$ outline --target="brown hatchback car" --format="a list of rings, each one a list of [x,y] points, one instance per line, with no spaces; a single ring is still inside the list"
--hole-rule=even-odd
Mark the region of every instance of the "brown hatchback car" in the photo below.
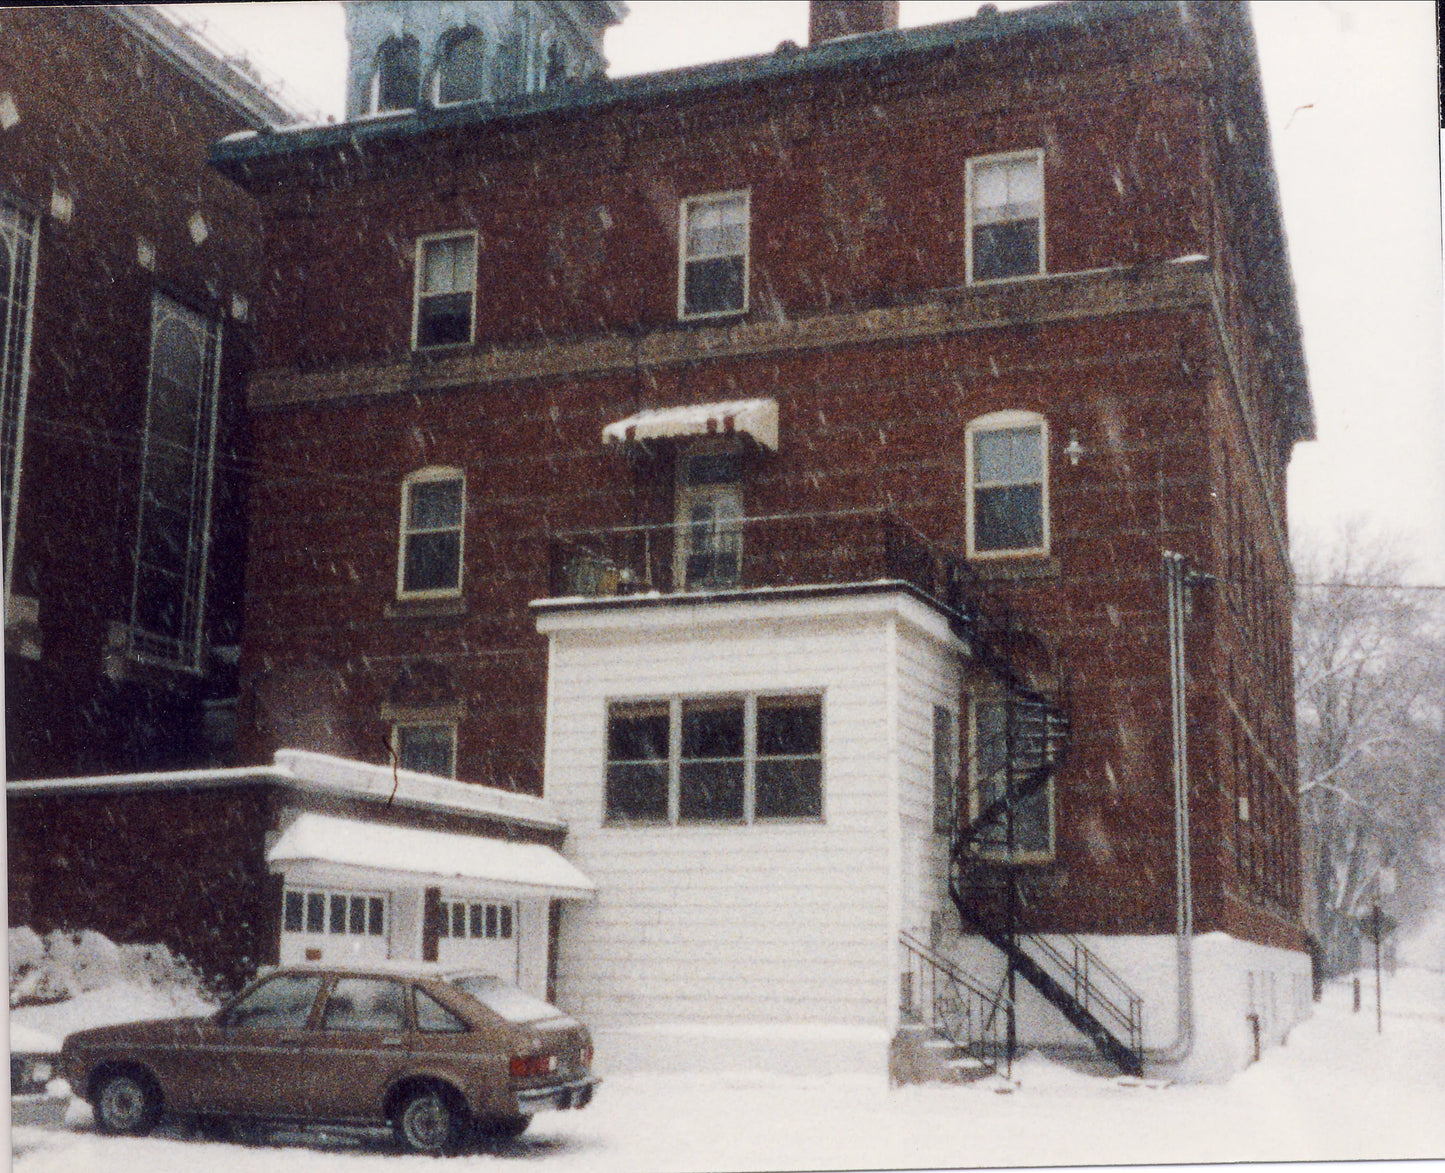
[[[63,1043],[59,1069],[74,1090],[92,1105],[98,1127],[108,1133],[141,1135],[153,1128],[164,1112],[205,1122],[233,1119],[391,1126],[404,1149],[427,1153],[457,1152],[473,1137],[519,1136],[537,1110],[583,1108],[600,1081],[591,1075],[592,1045],[588,1029],[557,1008],[489,975],[384,963],[374,966],[284,968],[262,977],[211,1017],[149,1021],[76,1032]]]

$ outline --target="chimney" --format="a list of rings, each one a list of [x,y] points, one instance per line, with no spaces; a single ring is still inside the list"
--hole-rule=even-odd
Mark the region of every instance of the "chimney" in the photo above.
[[[899,21],[899,0],[809,0],[809,46],[816,46],[831,40],[851,35],[878,32],[897,28]]]

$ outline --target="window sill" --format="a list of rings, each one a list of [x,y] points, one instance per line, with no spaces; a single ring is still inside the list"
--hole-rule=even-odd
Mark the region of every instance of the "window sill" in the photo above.
[[[976,555],[968,560],[968,565],[980,578],[997,581],[1015,581],[1061,577],[1061,562],[1056,556],[1020,554],[991,557],[980,557]]]
[[[468,613],[465,600],[458,597],[405,600],[401,599],[388,602],[384,609],[384,616],[388,618],[419,619],[460,617]]]

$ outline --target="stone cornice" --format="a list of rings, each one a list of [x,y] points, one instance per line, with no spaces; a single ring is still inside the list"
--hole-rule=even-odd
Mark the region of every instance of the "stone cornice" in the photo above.
[[[468,349],[453,355],[347,365],[312,371],[270,367],[252,374],[247,400],[254,411],[359,398],[476,387],[533,379],[598,375],[621,370],[652,369],[713,359],[753,357],[781,352],[941,337],[969,331],[1210,305],[1212,294],[1209,261],[1193,259],[1172,263],[1062,275],[996,285],[940,291],[917,303],[860,310],[833,311],[786,321],[747,321],[729,325],[660,329],[636,338],[613,333],[576,339]]]

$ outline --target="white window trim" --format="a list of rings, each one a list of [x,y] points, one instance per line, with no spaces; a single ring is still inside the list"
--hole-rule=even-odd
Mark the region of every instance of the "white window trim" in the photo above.
[[[442,720],[427,720],[419,718],[393,722],[389,745],[399,768],[411,768],[401,762],[401,741],[403,731],[407,729],[446,729],[450,737],[450,751],[448,769],[443,776],[455,780],[458,751],[458,729],[456,721]]]
[[[315,938],[359,936],[376,938],[389,941],[392,928],[391,894],[383,890],[335,888],[312,884],[288,884],[284,886],[282,898],[281,930],[284,935]],[[319,932],[305,929],[306,899],[311,894],[322,895],[325,901],[323,912],[323,927]],[[349,924],[349,900],[354,897],[367,899],[367,931],[359,934],[350,933]],[[330,910],[332,897],[342,897],[348,900],[348,920],[346,932],[334,933],[330,931]],[[302,914],[304,926],[300,929],[287,929],[286,924],[286,898],[291,895],[299,895],[303,902]],[[381,934],[369,933],[370,903],[374,899],[381,899],[383,906]]]
[[[1046,231],[1047,179],[1043,149],[1037,148],[968,158],[965,165],[965,268],[967,285],[990,285],[1032,280],[1047,275]],[[1038,268],[1036,273],[993,278],[974,278],[974,235],[975,221],[974,178],[975,170],[984,166],[1030,158],[1037,160],[1040,174],[1041,195],[1038,219]]]
[[[455,230],[424,235],[417,238],[414,256],[414,286],[412,314],[411,345],[413,351],[436,351],[472,345],[475,341],[477,322],[477,276],[479,260],[478,233],[474,230]],[[469,328],[467,339],[462,342],[440,343],[422,345],[419,341],[420,311],[424,273],[424,257],[426,246],[431,243],[469,238],[473,244],[473,262],[470,291]]]
[[[517,901],[510,901],[500,897],[450,894],[444,892],[440,896],[439,901],[444,911],[440,919],[438,940],[491,941],[507,941],[516,943],[520,935],[520,907]],[[458,904],[466,906],[464,933],[459,937],[451,932],[452,906]],[[481,908],[482,933],[474,936],[470,931],[471,911],[473,907]],[[489,907],[497,910],[497,933],[491,936],[486,933],[486,911]],[[503,919],[509,920],[509,931],[503,935],[501,931]],[[504,908],[510,910],[510,916],[504,919],[502,912]]]
[[[396,580],[396,596],[398,600],[417,600],[461,597],[465,577],[465,544],[467,501],[466,477],[463,469],[447,466],[429,466],[408,475],[402,482],[400,507],[398,516],[399,528]],[[427,590],[405,590],[407,538],[411,532],[408,523],[411,490],[414,485],[458,480],[461,484],[457,586]]]
[[[3,603],[5,622],[9,623],[19,511],[35,301],[40,233],[39,218],[6,201],[4,208],[13,221],[13,231],[6,233],[11,255],[11,288],[6,291],[7,303],[13,310],[16,290],[23,285],[25,301],[22,320],[10,313],[0,324],[0,379],[4,386],[6,428],[11,426],[9,417],[14,416],[13,449],[6,488],[8,508],[3,519],[4,564]]]
[[[686,196],[679,202],[677,285],[677,319],[692,321],[731,317],[747,313],[750,304],[751,228],[751,205],[750,188]],[[701,313],[687,313],[686,308],[686,267],[689,260],[714,259],[710,257],[690,258],[687,253],[688,220],[692,207],[733,200],[740,197],[744,200],[744,226],[742,304],[739,308]],[[717,257],[738,255],[729,253]]]
[[[1057,852],[1056,823],[1056,777],[1050,777],[1043,790],[1046,797],[1048,830],[1048,849],[1044,851],[1012,851],[990,849],[975,841],[972,849],[980,859],[1021,863],[1046,863],[1055,860]],[[985,696],[970,699],[968,707],[969,739],[968,804],[970,822],[976,821],[981,813],[980,797],[981,787],[979,756],[980,743],[977,725],[979,704],[1003,704],[1004,698],[1000,696]]]
[[[665,696],[611,697],[603,704],[601,823],[605,827],[720,829],[757,826],[818,825],[827,822],[828,767],[828,733],[826,690],[821,688],[762,689],[747,693],[690,693]],[[817,698],[820,713],[819,782],[820,815],[756,817],[757,700],[784,697]],[[680,818],[682,741],[682,706],[688,703],[740,700],[744,702],[744,778],[743,817],[739,820],[684,819]],[[608,733],[613,706],[666,705],[669,713],[668,778],[668,811],[666,820],[610,815],[607,808]]]
[[[1041,413],[1018,410],[1008,410],[986,414],[971,420],[967,426],[965,436],[966,541],[968,558],[983,560],[1006,558],[1048,556],[1051,548],[1050,499],[1050,447],[1048,422]],[[981,432],[1013,429],[1036,426],[1040,428],[1041,522],[1042,543],[1038,546],[984,551],[977,550],[975,544],[975,476],[974,437]]]

